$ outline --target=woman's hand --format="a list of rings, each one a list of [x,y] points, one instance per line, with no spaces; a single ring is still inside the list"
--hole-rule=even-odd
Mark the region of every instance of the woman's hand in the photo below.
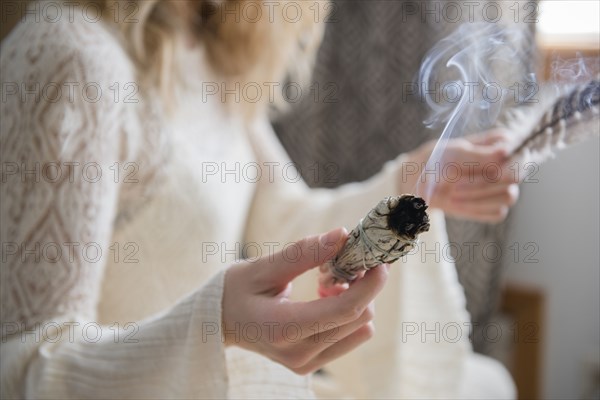
[[[499,222],[506,218],[509,207],[515,204],[519,196],[518,174],[509,169],[507,158],[507,147],[508,139],[505,133],[498,131],[492,131],[484,134],[448,140],[446,148],[438,165],[422,177],[418,175],[423,171],[435,145],[435,141],[426,143],[409,154],[409,162],[413,162],[413,167],[418,166],[418,173],[411,175],[406,187],[416,188],[417,194],[423,196],[430,184],[433,188],[428,202],[432,207],[441,209],[448,215],[483,222]]]
[[[337,253],[345,241],[348,234],[345,229],[341,228],[322,235],[309,237],[287,246],[283,251],[257,259],[241,261],[230,268],[226,273],[223,303],[223,332],[226,345],[235,345],[257,352],[278,362],[299,374],[306,374],[314,371],[331,361],[354,349],[373,335],[372,319],[374,315],[372,301],[382,288],[388,276],[388,266],[380,266],[368,272],[365,276],[338,295],[306,302],[293,302],[288,299],[292,289],[291,281],[297,276],[325,262]]]

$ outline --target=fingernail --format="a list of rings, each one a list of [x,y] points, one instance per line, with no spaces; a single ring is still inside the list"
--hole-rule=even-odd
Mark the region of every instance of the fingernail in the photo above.
[[[331,246],[337,244],[341,239],[347,232],[345,228],[338,228],[321,235],[320,234],[319,241],[320,245],[324,247],[327,246]]]

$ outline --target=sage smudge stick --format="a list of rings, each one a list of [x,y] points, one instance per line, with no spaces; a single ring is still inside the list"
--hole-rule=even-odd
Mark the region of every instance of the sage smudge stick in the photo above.
[[[408,253],[415,247],[419,234],[429,230],[429,218],[426,212],[428,206],[423,199],[412,195],[403,195],[384,198],[371,210],[367,214],[349,234],[347,241],[335,257],[321,266],[321,285],[326,288],[338,283],[346,283],[355,280],[360,272],[368,270],[384,263],[392,263]]]

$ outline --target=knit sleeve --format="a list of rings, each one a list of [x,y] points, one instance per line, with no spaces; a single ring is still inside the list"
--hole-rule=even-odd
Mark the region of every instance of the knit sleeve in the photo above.
[[[57,22],[27,16],[3,43],[0,59],[2,90],[0,133],[2,166],[1,195],[1,304],[2,334],[1,357],[1,398],[222,398],[226,396],[227,380],[223,342],[219,333],[224,272],[217,274],[206,284],[160,315],[124,326],[103,326],[95,322],[99,291],[107,258],[112,256],[110,245],[119,197],[128,181],[115,175],[115,169],[134,159],[140,141],[136,115],[141,100],[135,96],[136,83],[134,69],[112,32],[101,23],[69,18],[64,9],[63,18]]]

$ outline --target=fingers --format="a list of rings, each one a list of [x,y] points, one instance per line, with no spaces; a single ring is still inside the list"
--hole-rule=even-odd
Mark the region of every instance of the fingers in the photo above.
[[[387,279],[389,266],[385,265],[381,265],[368,271],[363,278],[355,282],[346,290],[336,296],[332,296],[304,303],[290,303],[286,305],[287,309],[287,315],[291,315],[294,321],[296,321],[303,327],[317,327],[317,332],[311,332],[312,334],[324,331],[327,324],[333,323],[337,326],[341,326],[357,320],[363,313],[367,307],[373,300],[383,287]]]
[[[457,202],[453,209],[454,214],[481,221],[494,222],[502,220],[507,216],[509,207],[505,204],[487,201],[481,202]]]
[[[488,187],[499,187],[508,185],[518,183],[518,178],[513,174],[505,173],[501,172],[489,173],[486,172],[470,180],[464,179],[458,182],[452,183],[451,185],[455,186],[455,190],[467,192],[471,190],[476,190]]]
[[[496,211],[491,213],[483,214],[475,214],[472,212],[465,212],[463,215],[459,212],[453,215],[456,217],[463,218],[473,221],[482,223],[495,224],[502,222],[508,215],[509,209],[506,207],[501,207]]]
[[[326,330],[302,339],[301,343],[291,343],[290,346],[298,356],[295,360],[296,365],[304,365],[308,363],[328,348],[338,343],[354,333],[372,320],[374,316],[374,302],[372,302],[365,310],[358,319],[345,325],[339,326],[334,323],[328,323],[323,326]],[[316,324],[312,328],[316,328]]]
[[[374,334],[374,326],[372,322],[369,322],[348,336],[338,342],[327,348],[307,363],[303,365],[291,368],[296,373],[304,375],[315,371],[328,363],[353,350],[371,338]]]
[[[319,333],[312,335],[305,339],[305,342],[311,346],[318,344],[318,352],[320,352],[327,347],[338,342],[351,334],[374,318],[375,312],[375,305],[372,301],[363,312],[359,318],[351,322],[341,326],[332,323],[324,325],[325,330]]]
[[[327,298],[307,303],[286,303],[280,304],[280,310],[297,328],[294,332],[301,336],[295,336],[292,341],[286,340],[286,334],[278,335],[274,346],[270,352],[270,357],[298,373],[305,374],[313,371],[324,364],[348,352],[371,337],[374,329],[370,323],[374,316],[374,301],[369,302],[364,309],[360,304],[356,309],[362,311],[358,317],[337,318],[329,319],[323,314],[314,320],[301,322],[297,317],[297,313],[303,309],[310,314],[319,311]],[[350,286],[345,292],[356,292],[352,295],[357,297],[360,293],[374,296],[378,290],[372,287],[384,282],[372,283],[383,277],[387,277],[387,266],[380,266],[367,273],[364,278]],[[339,307],[337,311],[343,315],[348,307]],[[352,298],[346,298],[349,304],[357,305]],[[377,270],[384,270],[384,274]],[[345,324],[341,321],[349,320]]]
[[[355,328],[348,334],[338,340],[333,340],[329,343],[326,339],[316,345],[308,339],[300,346],[292,345],[286,348],[281,348],[273,352],[269,355],[272,359],[284,365],[299,374],[307,374],[313,372],[333,360],[351,351],[369,339],[374,335],[374,327],[372,321],[368,321]]]
[[[364,275],[366,271],[363,270],[356,273],[356,277],[354,281],[349,283],[339,283],[331,284],[330,280],[332,276],[329,272],[328,274],[329,266],[326,264],[321,267],[319,278],[319,284],[318,293],[321,298],[325,297],[336,296],[340,294],[344,291],[348,289],[353,283],[359,281]]]
[[[328,287],[324,287],[323,285],[319,285],[318,293],[321,298],[333,296],[336,296],[340,294],[344,291],[348,289],[349,285],[349,284],[345,283],[343,284],[338,284],[332,285]]]
[[[268,290],[274,288],[278,288],[282,289],[291,281],[296,277],[310,269],[320,265],[333,257],[341,248],[348,234],[345,228],[339,228],[323,234],[311,236],[285,246],[283,250],[272,255],[266,256],[261,259],[256,263],[260,266],[256,270],[256,275],[254,280],[261,289]]]
[[[486,168],[490,164],[495,163],[499,164],[503,162],[507,155],[507,151],[504,147],[472,144],[472,145],[466,148],[459,156],[458,163],[463,162],[464,166],[471,170],[480,171]]]
[[[498,190],[488,190],[487,195],[480,193],[480,197],[462,198],[452,198],[450,206],[450,210],[453,215],[475,220],[482,222],[499,222],[506,218],[510,206],[514,205],[518,197],[519,191],[518,185],[512,184]]]
[[[506,205],[511,206],[515,204],[519,195],[519,185],[512,183],[514,184],[497,184],[493,185],[491,184],[471,185],[453,190],[450,195],[451,200],[456,201],[481,201],[486,199],[495,198],[502,200]]]
[[[487,132],[473,135],[466,136],[465,138],[474,144],[481,145],[488,145],[505,144],[509,142],[509,139],[506,132],[502,130],[492,130]]]
[[[307,302],[292,302],[287,297],[291,289],[291,282],[296,276],[313,267],[322,264],[336,254],[342,246],[348,235],[345,229],[337,229],[320,236],[312,236],[295,243],[296,252],[292,255],[283,251],[268,257],[259,258],[252,263],[246,261],[230,267],[225,277],[223,300],[223,327],[229,330],[225,337],[228,345],[235,345],[258,352],[300,373],[306,373],[352,349],[372,336],[372,327],[367,325],[373,316],[372,302],[387,280],[389,266],[381,265],[372,269],[356,280],[341,292],[330,293],[330,297]],[[239,331],[239,327],[249,323],[259,332],[258,339],[249,340]]]
[[[501,181],[509,179],[511,175],[503,167],[507,153],[505,148],[490,146],[484,146],[474,145],[464,141],[459,147],[449,150],[445,153],[439,170],[444,172],[440,179],[447,180],[446,184],[472,184],[480,181],[484,181],[488,183]]]

